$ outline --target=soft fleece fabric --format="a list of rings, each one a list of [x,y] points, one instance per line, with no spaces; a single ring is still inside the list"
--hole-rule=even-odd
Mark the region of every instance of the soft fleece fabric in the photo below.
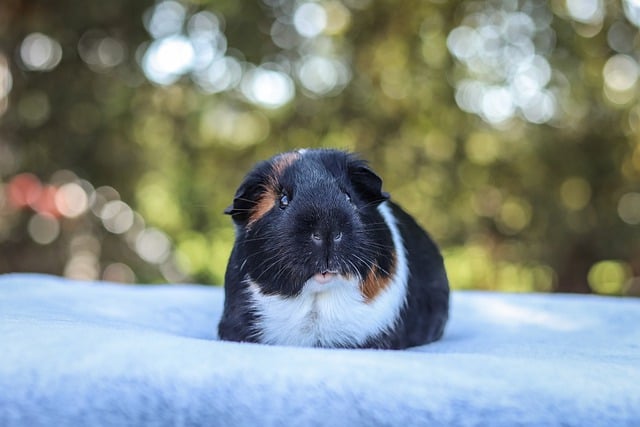
[[[451,319],[442,341],[406,351],[341,350],[280,347],[217,341],[215,332],[223,301],[222,288],[184,285],[137,286],[76,282],[54,277],[37,275],[0,275],[0,426],[354,426],[640,426],[640,300],[589,296],[514,294],[453,291]]]

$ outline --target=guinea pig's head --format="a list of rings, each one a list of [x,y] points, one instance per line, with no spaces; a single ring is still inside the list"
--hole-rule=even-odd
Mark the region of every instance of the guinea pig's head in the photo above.
[[[313,278],[320,283],[335,277],[361,280],[375,268],[379,268],[378,258],[391,258],[393,249],[392,239],[376,207],[390,197],[382,189],[382,181],[364,162],[351,154],[335,150],[301,150],[281,154],[258,164],[245,178],[235,195],[233,203],[224,212],[231,215],[236,225],[236,248],[243,258],[241,272],[258,285],[263,293],[294,296],[300,293],[307,282]]]

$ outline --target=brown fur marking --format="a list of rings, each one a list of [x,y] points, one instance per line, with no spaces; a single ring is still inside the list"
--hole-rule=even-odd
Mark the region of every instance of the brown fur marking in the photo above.
[[[288,152],[282,154],[275,159],[273,165],[273,177],[277,180],[290,165],[300,158],[300,153],[296,152]]]
[[[375,299],[377,295],[387,287],[391,282],[395,272],[396,258],[395,251],[392,255],[392,261],[389,273],[389,275],[385,277],[380,274],[379,266],[375,263],[364,280],[360,285],[361,293],[365,299],[365,302],[369,303]]]
[[[275,190],[269,186],[265,186],[265,191],[261,195],[256,203],[253,208],[247,225],[250,226],[257,221],[263,217],[268,211],[272,209],[275,204],[277,196]]]
[[[271,174],[264,184],[264,190],[258,198],[256,203],[252,210],[247,226],[249,227],[259,220],[274,207],[281,191],[279,183],[279,179],[288,167],[301,157],[300,153],[296,152],[288,152],[279,156],[273,161]]]

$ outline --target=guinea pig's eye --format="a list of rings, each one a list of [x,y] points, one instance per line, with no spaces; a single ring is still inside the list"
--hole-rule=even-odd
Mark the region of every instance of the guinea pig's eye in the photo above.
[[[286,194],[282,193],[280,197],[279,204],[280,209],[284,209],[288,207],[289,203],[289,198]]]
[[[346,200],[348,203],[352,203],[352,200],[350,194],[347,192],[345,192],[345,196]]]

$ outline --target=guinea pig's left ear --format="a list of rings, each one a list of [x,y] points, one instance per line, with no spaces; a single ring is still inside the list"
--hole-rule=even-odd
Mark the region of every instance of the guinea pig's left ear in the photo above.
[[[377,205],[390,198],[389,193],[382,191],[382,180],[365,162],[352,162],[349,166],[349,173],[352,184],[360,196],[369,203]]]

